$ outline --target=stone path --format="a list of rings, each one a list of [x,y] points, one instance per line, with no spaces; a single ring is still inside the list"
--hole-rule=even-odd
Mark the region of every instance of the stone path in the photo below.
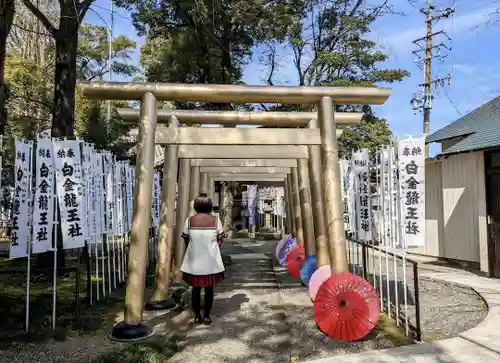
[[[283,312],[280,307],[280,297],[269,257],[257,250],[249,248],[248,240],[233,240],[226,242],[223,246],[223,253],[232,255],[232,265],[227,269],[225,282],[216,288],[214,306],[212,315],[213,323],[210,327],[200,326],[195,328],[188,335],[186,340],[181,343],[180,352],[169,359],[169,363],[190,363],[199,361],[205,363],[215,362],[248,363],[280,363],[290,362],[290,336]]]
[[[441,269],[421,273],[422,276],[454,284],[458,284],[472,288],[483,297],[487,304],[489,309],[487,317],[475,327],[461,334],[457,337],[438,341],[431,343],[426,343],[378,351],[372,351],[359,354],[340,356],[311,361],[308,363],[431,363],[495,363],[500,361],[500,303],[500,280],[492,279],[478,276],[470,272],[449,268],[439,268]]]

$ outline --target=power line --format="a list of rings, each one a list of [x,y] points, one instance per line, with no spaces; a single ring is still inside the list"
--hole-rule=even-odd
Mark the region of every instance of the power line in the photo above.
[[[452,100],[448,93],[447,89],[445,87],[444,89],[444,93],[446,97],[448,100],[460,117],[462,117],[462,114],[456,105]]]
[[[130,17],[125,16],[121,14],[115,10],[108,8],[103,7],[95,4],[92,4],[91,7],[94,7],[99,9],[102,10],[109,12],[113,15],[115,15],[129,21],[132,20]]]

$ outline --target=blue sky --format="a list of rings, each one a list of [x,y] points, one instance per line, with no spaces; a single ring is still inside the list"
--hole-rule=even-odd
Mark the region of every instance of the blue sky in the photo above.
[[[431,117],[431,133],[500,94],[500,69],[498,61],[500,54],[500,47],[495,38],[500,38],[500,26],[485,26],[489,14],[500,6],[500,0],[433,0],[437,8],[456,7],[456,13],[452,18],[439,21],[434,30],[445,30],[452,39],[452,50],[443,62],[437,59],[433,62],[432,77],[443,76],[452,73],[452,85],[433,91],[435,95]],[[426,4],[421,0],[413,7],[405,0],[393,0],[397,5],[396,10],[405,13],[407,16],[389,16],[381,18],[373,25],[370,37],[376,40],[391,57],[385,66],[389,68],[404,68],[411,72],[411,77],[398,84],[391,85],[392,95],[385,105],[376,107],[377,114],[387,119],[394,134],[399,137],[410,135],[417,137],[422,135],[422,117],[420,113],[415,114],[410,105],[413,94],[422,92],[416,85],[423,83],[423,72],[415,65],[415,56],[410,52],[415,49],[412,40],[425,35],[425,16],[417,10]],[[123,34],[136,41],[139,46],[144,43],[144,39],[137,36],[127,11],[115,8],[115,17],[114,35]],[[265,76],[265,67],[259,63],[260,48],[257,48],[245,69],[244,78],[248,84],[262,84]],[[98,0],[84,21],[88,23],[110,26],[109,0]],[[296,85],[296,76],[285,55],[278,79],[282,84]],[[134,61],[138,63],[139,47],[134,54]],[[446,37],[436,38],[436,42],[443,40],[447,44]]]

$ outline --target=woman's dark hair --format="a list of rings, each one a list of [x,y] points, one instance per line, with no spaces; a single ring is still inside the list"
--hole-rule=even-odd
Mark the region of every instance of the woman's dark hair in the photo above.
[[[200,193],[198,197],[194,200],[194,210],[198,213],[208,214],[212,212],[212,208],[213,208],[211,199],[208,195],[207,193]]]

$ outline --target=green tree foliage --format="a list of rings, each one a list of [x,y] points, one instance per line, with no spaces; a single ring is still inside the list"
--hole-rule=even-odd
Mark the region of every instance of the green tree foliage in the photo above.
[[[96,144],[100,148],[110,148],[119,154],[123,154],[124,150],[120,145],[114,142],[129,131],[132,125],[123,122],[116,112],[116,108],[129,106],[126,101],[113,101],[109,122],[107,122],[107,115],[108,103],[96,100],[85,99],[77,90],[76,95],[75,128],[79,137]],[[109,49],[109,40],[106,28],[99,26],[82,24],[79,30],[80,34],[78,46],[77,71],[78,81],[93,82],[104,81],[109,73],[108,53]],[[112,59],[111,70],[114,75],[123,76],[133,76],[139,71],[137,67],[131,64],[131,55],[137,44],[125,36],[121,35],[114,38],[111,45],[112,53]]]
[[[146,0],[118,0],[117,4],[131,10],[135,25],[139,33],[147,36],[147,42],[141,52],[141,59],[147,81],[156,82],[209,83],[230,84],[237,84],[242,82],[243,67],[249,59],[253,47],[259,40],[274,37],[284,38],[285,24],[291,21],[286,1],[272,1],[264,3],[254,0],[223,0],[219,1],[199,0],[150,1]],[[183,108],[203,107],[207,109],[232,109],[233,105],[223,104],[209,104],[198,102],[177,104]]]
[[[109,40],[107,28],[101,26],[82,24],[79,30],[77,62],[77,77],[79,81],[85,81],[89,82],[96,81],[102,81],[109,72]],[[131,54],[136,47],[136,43],[132,41],[123,35],[114,38],[112,42],[112,51],[111,53],[113,60],[111,67],[112,73],[125,76],[133,76],[138,72],[138,68],[130,63],[132,61]]]
[[[16,137],[33,138],[35,134],[51,127],[50,120],[53,106],[54,74],[54,45],[49,43],[47,51],[49,55],[48,64],[38,64],[33,61],[17,56],[8,57],[6,67],[6,81],[10,88],[11,94],[9,105],[10,115],[7,125],[7,134]],[[78,136],[103,148],[114,143],[119,137],[128,132],[131,126],[123,123],[116,113],[115,108],[120,107],[127,107],[127,103],[122,101],[112,102],[112,111],[109,123],[105,126],[107,115],[107,102],[87,100],[76,90],[75,105],[75,131]],[[97,81],[103,81],[109,72],[108,54],[109,41],[105,27],[83,24],[80,28],[77,63],[77,81],[82,82]],[[137,68],[129,64],[131,55],[137,44],[122,35],[113,39],[112,46],[113,61],[111,65],[114,75],[130,76],[137,72]],[[118,144],[113,151],[124,152]]]
[[[250,56],[254,45],[263,40],[274,38],[284,39],[286,28],[293,18],[289,11],[290,7],[287,1],[227,0],[214,1],[210,0],[117,0],[118,5],[126,8],[131,11],[135,26],[140,34],[147,36],[147,41],[141,52],[141,60],[146,80],[153,82],[172,82],[206,84],[237,84],[242,83],[243,68]],[[233,191],[237,188],[233,183],[223,183],[222,192],[225,201],[221,213],[224,229],[228,232],[232,226],[231,214]],[[200,108],[207,109],[230,110],[248,108],[248,105],[217,104],[202,102],[177,102],[175,106],[185,109]]]
[[[79,28],[88,10],[95,0],[59,0],[58,26],[56,27],[50,17],[51,14],[45,14],[30,0],[22,0],[25,7],[42,23],[46,30],[53,38],[55,42],[54,91],[54,95],[52,107],[52,135],[56,137],[73,137],[75,127],[75,105],[77,74],[78,42]]]
[[[377,19],[391,11],[385,0],[379,5],[363,0],[333,0],[326,3],[306,0],[296,2],[295,13],[300,14],[290,26],[289,35],[284,42],[267,42],[264,57],[269,69],[267,81],[270,85],[276,84],[286,63],[287,78],[290,79],[290,72],[294,73],[298,86],[338,86],[351,87],[355,86],[372,87],[376,85],[398,82],[409,76],[409,72],[403,69],[386,69],[382,66],[388,59],[387,55],[379,49],[377,43],[369,39],[370,26]],[[339,141],[340,153],[349,157],[352,151],[363,147],[374,148],[389,142],[391,135],[386,120],[376,117],[369,106],[349,106],[341,105],[336,107],[336,111],[353,111],[365,113],[362,122],[358,127],[346,127]],[[264,109],[310,111],[312,107],[304,106],[286,105],[270,106],[263,105]],[[287,47],[293,51],[290,56],[283,56],[279,51]]]

